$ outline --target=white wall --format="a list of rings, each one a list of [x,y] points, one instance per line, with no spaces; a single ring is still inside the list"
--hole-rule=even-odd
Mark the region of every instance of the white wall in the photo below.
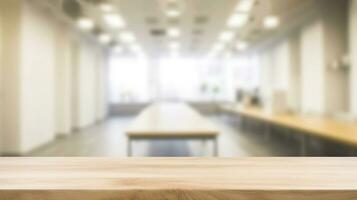
[[[71,84],[71,118],[71,130],[74,131],[78,131],[79,127],[78,128],[79,120],[79,93],[79,89],[78,85],[79,85],[78,79],[79,67],[79,60],[80,44],[77,38],[73,37],[71,41],[71,52]]]
[[[347,53],[347,31],[347,17],[346,15],[347,1],[324,0],[320,0],[315,2],[318,6],[314,9],[314,14],[305,19],[305,22],[300,24],[285,34],[271,40],[270,44],[266,43],[263,51],[261,54],[262,89],[265,96],[273,91],[281,90],[286,91],[289,110],[306,113],[321,115],[333,115],[337,113],[348,111],[348,71],[343,69],[332,69],[331,64],[339,60]]]
[[[273,78],[274,90],[280,90],[287,91],[289,86],[289,78],[288,70],[290,66],[290,62],[289,45],[287,40],[284,40],[276,46],[274,47],[272,57]]]
[[[321,21],[313,21],[302,30],[301,41],[301,88],[302,100],[301,104],[302,108],[302,112],[306,113],[319,114],[323,114],[325,111],[325,67],[326,67],[324,51],[324,32],[323,25]]]
[[[20,108],[19,104],[20,90],[19,82],[20,78],[19,52],[20,40],[20,26],[21,18],[20,20],[21,0],[2,0],[0,3],[0,13],[2,17],[2,34],[3,38],[1,47],[3,52],[2,63],[2,73],[7,75],[2,77],[3,85],[3,108],[2,112],[3,120],[3,128],[1,144],[3,153],[10,154],[18,153],[20,145]]]
[[[290,57],[289,55],[290,60],[289,62],[290,64],[288,68],[289,79],[288,98],[288,106],[291,111],[299,113],[301,110],[301,63],[300,65],[301,59],[300,38],[300,32],[297,32],[290,36],[289,41],[289,49]]]
[[[342,69],[334,69],[331,67],[334,62],[340,61],[343,56],[347,54],[348,48],[348,35],[347,28],[348,24],[347,1],[324,0],[321,7],[323,20],[324,20],[324,32],[325,56],[327,68],[325,74],[326,72],[326,88],[325,96],[326,106],[326,113],[332,115],[335,113],[344,112],[348,112],[349,93],[348,89],[349,87],[348,82],[349,78],[348,74],[348,70]]]
[[[98,67],[99,69],[98,53],[99,49],[97,45],[94,44],[87,40],[83,39],[80,44],[79,53],[78,78],[78,91],[79,95],[78,100],[78,119],[76,127],[80,128],[84,128],[92,124],[97,121],[97,114],[98,98],[99,92],[97,91],[98,87]]]
[[[347,53],[347,16],[346,12],[347,6],[347,1],[324,0],[319,2],[319,16],[313,21],[302,29],[301,44],[301,50],[302,54],[301,58],[302,72],[302,112],[333,116],[337,113],[346,112],[348,109],[348,71],[341,69],[333,69],[333,63],[337,62]]]
[[[108,61],[107,52],[103,51],[99,51],[98,54],[97,78],[97,87],[96,91],[97,95],[97,101],[96,120],[99,121],[104,120],[108,115],[108,96],[107,92],[108,84]]]
[[[72,130],[72,119],[71,115],[72,103],[72,86],[71,82],[72,74],[71,55],[72,57],[71,48],[71,35],[69,29],[64,23],[58,22],[56,30],[56,65],[55,88],[56,92],[55,96],[56,108],[56,115],[55,113],[56,121],[56,128],[55,132],[60,135],[69,135]]]
[[[21,103],[21,146],[20,151],[25,152],[51,141],[55,136],[55,107],[54,103],[55,91],[55,57],[56,37],[54,25],[50,15],[30,5],[28,1],[24,1],[22,9],[21,49],[21,95],[20,99]]]
[[[260,53],[259,63],[261,68],[260,70],[261,74],[260,76],[261,80],[261,93],[264,99],[265,99],[269,96],[270,96],[273,90],[273,69],[271,52],[267,51]]]
[[[261,53],[261,58],[260,62],[261,68],[261,85],[263,97],[267,105],[267,107],[271,100],[270,98],[273,93],[277,91],[281,92],[281,91],[285,92],[286,96],[286,103],[289,110],[293,110],[292,106],[296,100],[295,98],[299,98],[294,94],[295,90],[294,89],[295,85],[293,85],[291,80],[293,80],[296,74],[291,73],[292,65],[292,58],[297,55],[294,55],[291,53],[290,40],[285,38],[274,44],[272,44]]]
[[[349,13],[350,13],[349,19],[350,17],[349,24],[349,36],[350,42],[349,40],[350,56],[351,60],[350,81],[350,106],[352,114],[357,117],[357,0],[352,0],[350,5],[350,9]]]
[[[3,30],[2,23],[3,25],[2,18],[3,18],[1,14],[1,8],[0,10],[0,141],[2,141],[3,127],[3,100],[4,96],[3,85],[3,74],[2,59],[3,55],[2,44],[3,37],[2,28]],[[2,149],[2,147],[1,142],[0,144],[0,153]]]
[[[104,81],[99,78],[105,72],[98,60],[104,58],[99,55],[100,48],[89,41],[82,40],[79,53],[79,62],[71,56],[76,55],[76,48],[74,48],[72,34],[79,35],[68,28],[58,24],[52,14],[36,7],[30,1],[14,0],[2,0],[0,4],[0,14],[3,19],[2,33],[3,39],[0,46],[4,55],[1,60],[1,72],[7,76],[2,76],[3,90],[3,109],[1,113],[3,117],[4,123],[1,139],[2,153],[8,155],[24,154],[54,139],[57,133],[64,134],[69,134],[72,127],[72,110],[76,109],[80,114],[78,119],[80,127],[89,126],[105,115],[106,103],[103,96],[97,97],[101,94],[106,94],[102,86]],[[73,85],[78,82],[78,91]]]

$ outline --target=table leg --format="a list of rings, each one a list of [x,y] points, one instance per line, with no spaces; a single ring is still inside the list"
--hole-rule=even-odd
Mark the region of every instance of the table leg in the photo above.
[[[218,147],[219,149],[218,144],[218,139],[219,138],[215,137],[213,139],[213,149],[214,147],[213,151],[214,157],[218,157]]]
[[[207,140],[205,137],[202,141],[202,147],[201,154],[202,156],[206,156],[207,154],[206,155],[207,145]]]
[[[349,155],[350,157],[354,157],[357,156],[356,151],[357,153],[356,148],[352,147],[351,147],[349,151]]]
[[[307,141],[305,140],[307,140],[305,135],[300,136],[302,137],[301,140],[301,145],[300,156],[306,156],[307,154],[307,143],[306,145]]]
[[[262,122],[266,124],[264,125],[265,127],[265,132],[264,130],[265,135],[265,139],[266,141],[270,141],[271,132],[270,131],[270,124],[266,122]]]
[[[131,137],[128,137],[127,152],[127,156],[130,157],[132,156],[132,141]]]

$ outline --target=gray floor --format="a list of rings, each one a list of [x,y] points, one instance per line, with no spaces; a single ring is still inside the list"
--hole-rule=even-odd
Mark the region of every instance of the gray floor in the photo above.
[[[78,156],[95,156],[118,157],[125,157],[127,144],[125,134],[125,129],[134,118],[130,117],[117,117],[67,137],[60,138],[53,142],[30,153],[28,156],[63,156],[67,157]],[[220,116],[218,117],[209,117],[209,119],[219,127],[221,134],[219,138],[219,156],[224,157],[264,156],[290,156],[297,155],[297,149],[294,145],[276,140],[267,139],[263,134],[258,131],[244,131],[237,126],[238,122],[234,119],[228,117]],[[199,141],[149,141],[136,141],[134,144],[134,156],[208,156],[212,155],[212,144]]]

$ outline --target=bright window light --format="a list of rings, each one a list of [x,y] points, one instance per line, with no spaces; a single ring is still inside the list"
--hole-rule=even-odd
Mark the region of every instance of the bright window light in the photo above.
[[[231,28],[240,28],[247,24],[249,19],[249,15],[248,14],[240,13],[236,13],[232,15],[229,19],[227,23],[227,26]]]
[[[180,58],[171,58],[167,59],[162,59],[159,63],[159,92],[159,98],[165,100],[197,100],[200,96],[199,90],[200,86],[200,69],[196,61],[188,59]]]
[[[92,30],[94,27],[95,26],[94,21],[88,18],[80,18],[77,23],[78,23],[78,27],[83,30]]]
[[[213,50],[214,52],[218,52],[222,50],[223,50],[225,45],[222,43],[217,43],[213,46]]]
[[[170,42],[169,47],[171,50],[178,50],[180,47],[180,43],[178,42]]]
[[[176,38],[180,36],[180,30],[177,28],[171,28],[167,30],[167,35],[172,38]]]
[[[213,59],[217,54],[217,52],[212,50],[207,54],[207,59],[210,60],[208,59]]]
[[[171,58],[177,59],[179,56],[179,52],[174,50],[172,51],[170,51],[169,56]]]
[[[280,21],[279,17],[275,16],[268,16],[264,18],[263,24],[266,29],[272,29],[276,28],[280,25]]]
[[[226,32],[222,32],[219,38],[222,42],[227,42],[231,41],[234,37],[234,32],[230,31],[224,31]]]
[[[127,43],[131,43],[135,42],[136,38],[135,38],[134,34],[128,31],[124,31],[126,32],[122,32],[119,36],[122,42]]]
[[[110,35],[106,33],[103,33],[99,35],[98,38],[99,42],[103,44],[108,44],[111,40],[112,39]]]
[[[112,50],[114,53],[118,54],[123,53],[124,50],[122,46],[121,45],[117,45],[113,47]]]
[[[126,25],[125,21],[123,19],[120,15],[111,13],[107,13],[109,14],[105,14],[104,17],[103,16],[105,22],[109,27],[114,28],[124,28]]]
[[[168,17],[173,17],[171,18],[178,17],[179,17],[181,13],[177,10],[173,9],[169,10],[166,12],[166,13]]]
[[[242,51],[246,50],[248,46],[248,43],[244,41],[239,41],[236,45],[237,50]]]
[[[255,1],[256,0],[240,0],[237,6],[236,11],[238,12],[247,13],[251,12],[252,9],[254,5]]]
[[[113,10],[113,6],[111,4],[107,3],[103,2],[105,3],[101,3],[99,6],[100,9],[104,12],[112,12]]]
[[[233,57],[233,53],[230,51],[229,51],[224,54],[224,55],[226,59],[229,59]]]
[[[130,50],[136,53],[138,53],[142,51],[142,49],[140,45],[138,44],[133,44],[131,45],[130,46]]]
[[[109,99],[111,103],[126,102],[148,102],[150,98],[150,84],[147,84],[150,82],[149,75],[149,67],[145,59],[143,59],[132,57],[124,57],[121,55],[113,54],[110,56],[109,67]]]

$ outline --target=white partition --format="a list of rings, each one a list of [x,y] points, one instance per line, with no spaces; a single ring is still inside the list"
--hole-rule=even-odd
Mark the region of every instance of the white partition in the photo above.
[[[20,149],[20,106],[19,108],[20,84],[20,63],[19,56],[20,44],[19,40],[20,36],[20,14],[21,0],[15,0],[11,1],[0,1],[0,13],[2,17],[2,39],[2,49],[7,49],[3,51],[2,64],[2,73],[7,75],[2,77],[4,98],[2,99],[3,105],[2,115],[3,119],[2,145],[2,153],[13,154],[19,153]]]
[[[351,63],[350,76],[350,109],[352,114],[357,118],[357,0],[352,0],[350,5],[350,9],[349,14],[350,12],[349,20],[350,24],[349,25],[349,46]]]
[[[275,93],[284,93],[284,110],[296,111],[299,110],[300,95],[299,91],[300,81],[300,66],[297,62],[300,56],[299,50],[296,44],[296,38],[290,38],[288,37],[283,39],[278,42],[271,45],[262,52],[260,61],[261,69],[261,87],[264,101],[269,108],[265,109],[271,110],[272,99],[271,98],[277,94]]]
[[[323,25],[321,21],[315,21],[304,27],[302,31],[301,42],[301,67],[302,77],[301,81],[302,101],[301,103],[302,107],[302,112],[312,114],[321,114],[325,112],[325,76],[324,76],[326,64],[325,61],[324,48],[323,44],[324,40],[324,34]]]
[[[71,55],[71,37],[64,32],[74,33],[70,28],[57,26],[58,19],[49,12],[37,6],[30,1],[14,0],[0,1],[0,12],[3,19],[2,34],[3,38],[1,46],[3,50],[1,74],[7,74],[2,77],[4,99],[2,97],[3,106],[1,112],[4,121],[1,139],[3,154],[10,155],[22,155],[55,139],[57,133],[69,134],[72,128],[72,108],[76,108],[72,99],[73,95],[72,90],[74,68],[78,66],[81,71],[77,93],[78,99],[84,102],[78,102],[78,111],[81,115],[79,119],[80,127],[91,125],[97,120],[95,111],[99,106],[97,104],[106,102],[96,100],[101,88],[97,87],[99,79],[95,77],[99,76],[97,68],[103,67],[98,61],[100,45],[93,45],[94,42],[83,40],[81,51],[82,56],[80,62],[72,62]],[[99,107],[104,109],[105,105]]]
[[[3,127],[3,115],[2,113],[4,112],[3,107],[3,100],[4,96],[3,85],[3,40],[2,42],[3,38],[2,28],[3,30],[2,23],[3,25],[2,18],[3,20],[1,13],[1,8],[0,11],[0,141],[2,141]],[[1,142],[0,144],[0,153],[2,149],[2,147]]]
[[[56,55],[55,84],[56,92],[55,96],[56,114],[56,124],[55,128],[56,134],[61,135],[69,135],[72,131],[72,126],[71,111],[73,106],[71,101],[72,97],[72,89],[71,80],[72,76],[71,53],[71,41],[69,28],[64,23],[58,22],[56,29]]]

